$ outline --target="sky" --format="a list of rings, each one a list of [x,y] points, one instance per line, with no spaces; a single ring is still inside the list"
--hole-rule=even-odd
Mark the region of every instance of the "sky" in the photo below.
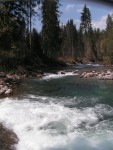
[[[79,27],[80,22],[80,18],[82,10],[85,4],[86,4],[89,9],[90,9],[92,20],[92,24],[93,28],[98,28],[102,29],[100,30],[105,29],[106,25],[106,19],[108,15],[108,14],[112,14],[113,12],[113,5],[110,4],[110,5],[102,3],[101,3],[96,2],[95,4],[93,0],[60,0],[60,4],[61,4],[59,11],[60,9],[61,14],[59,19],[61,24],[66,24],[66,23],[69,19],[73,19],[75,24],[76,24],[77,28]],[[41,24],[39,19],[37,24],[36,22],[35,25],[38,31],[42,30],[41,29]]]

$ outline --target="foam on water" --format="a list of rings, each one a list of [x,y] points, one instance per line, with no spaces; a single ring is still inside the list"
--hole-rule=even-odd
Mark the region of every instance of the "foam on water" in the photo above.
[[[42,103],[50,97],[40,97],[31,95],[28,97],[36,100],[32,101],[29,99],[24,99],[21,101],[17,99],[16,100],[7,98],[0,101],[0,121],[8,128],[14,131],[17,135],[19,139],[19,143],[15,146],[17,150],[76,150],[113,150],[113,124],[111,118],[113,115],[113,108],[106,105],[99,104],[94,107],[88,107],[80,109],[74,108],[70,108],[66,107],[60,103],[55,103],[50,100],[48,103]],[[108,121],[104,119],[105,115],[110,116],[110,121],[108,118]],[[37,99],[42,99],[41,103],[40,100]],[[111,126],[109,129],[109,124]]]
[[[66,76],[70,76],[74,75],[73,72],[66,72],[63,74],[60,72],[57,73],[59,74],[52,74],[46,73],[44,77],[42,79],[48,80],[56,78],[61,78]]]

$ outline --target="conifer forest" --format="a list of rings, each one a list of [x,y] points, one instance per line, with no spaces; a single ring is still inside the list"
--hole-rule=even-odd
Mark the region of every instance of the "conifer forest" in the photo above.
[[[101,62],[107,64],[113,64],[113,15],[109,14],[106,21],[106,27],[103,31],[98,28],[92,28],[92,17],[90,9],[85,4],[83,8],[80,19],[80,26],[76,28],[76,23],[74,23],[73,19],[69,19],[66,24],[60,23],[59,17],[64,14],[59,11],[60,5],[60,0],[11,0],[12,1],[6,0],[1,0],[0,3],[0,60],[1,68],[16,68],[20,65],[24,65],[27,66],[32,65],[38,67],[43,67],[49,60],[49,64],[52,63],[51,60],[70,60],[75,63],[94,62]],[[39,31],[33,27],[33,18],[38,21],[40,18],[42,25],[42,29]]]

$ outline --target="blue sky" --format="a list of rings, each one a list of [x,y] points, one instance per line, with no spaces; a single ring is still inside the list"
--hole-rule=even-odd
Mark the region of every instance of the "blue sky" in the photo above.
[[[67,20],[69,19],[73,19],[75,24],[76,24],[77,27],[79,27],[80,21],[81,12],[85,4],[86,4],[89,9],[90,9],[92,18],[92,24],[94,28],[97,28],[104,29],[106,25],[106,19],[108,14],[112,14],[113,12],[113,5],[111,8],[109,5],[105,5],[102,3],[97,3],[91,2],[91,0],[90,1],[90,2],[86,0],[60,0],[60,4],[61,4],[60,10],[62,13],[60,17],[60,19],[59,17],[61,23],[66,24]],[[35,23],[36,26],[38,30],[38,32],[41,28],[41,24],[39,20],[38,23]]]

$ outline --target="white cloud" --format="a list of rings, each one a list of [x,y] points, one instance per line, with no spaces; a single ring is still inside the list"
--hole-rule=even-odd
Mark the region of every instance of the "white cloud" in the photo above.
[[[100,28],[101,30],[106,28],[106,20],[108,15],[104,15],[106,16],[102,16],[100,20],[93,20],[92,22],[93,28]],[[109,13],[111,16],[113,14],[113,10],[112,9]]]
[[[76,6],[74,4],[70,4],[66,6],[66,11],[69,12]]]
[[[102,16],[100,20],[92,20],[92,24],[93,28],[100,28],[101,30],[106,28],[106,24],[107,14],[106,16]]]

